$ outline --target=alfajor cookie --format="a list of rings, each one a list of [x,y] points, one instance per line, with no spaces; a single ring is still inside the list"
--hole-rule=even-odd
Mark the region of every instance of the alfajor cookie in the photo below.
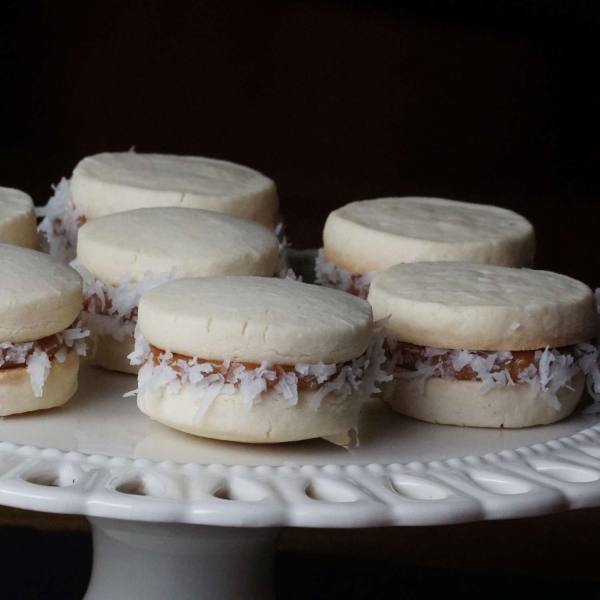
[[[8,244],[33,249],[37,249],[37,238],[35,210],[31,197],[24,193],[15,189],[0,187],[0,244]]]
[[[387,390],[391,407],[405,415],[435,423],[484,427],[522,427],[551,423],[568,416],[579,402],[587,378],[589,389],[600,393],[600,373],[598,369],[598,351],[590,341],[599,333],[594,292],[583,283],[557,273],[465,263],[429,262],[397,265],[377,275],[372,282],[368,298],[376,318],[389,315],[388,334],[389,371],[395,378]]]
[[[132,361],[142,365],[138,377],[138,406],[148,416],[173,428],[200,436],[224,440],[255,443],[276,443],[344,434],[355,428],[362,401],[377,389],[377,382],[388,378],[380,367],[384,359],[381,332],[376,335],[369,303],[339,292],[288,280],[247,277],[216,277],[175,281],[144,294],[140,302],[136,346]]]
[[[89,334],[76,322],[82,307],[82,278],[72,269],[48,256],[32,250],[0,243],[0,416],[63,405],[77,390],[78,354],[85,354],[84,338]]]
[[[84,278],[85,307],[83,314],[84,323],[90,328],[94,347],[91,354],[96,363],[108,369],[136,373],[138,368],[131,365],[127,357],[133,350],[133,334],[137,319],[138,302],[141,294],[172,279],[221,275],[248,275],[272,277],[278,267],[279,243],[274,233],[254,222],[210,211],[181,208],[147,208],[117,213],[86,222],[79,231],[76,260],[71,264]]]
[[[400,263],[424,261],[466,261],[484,264],[517,267],[532,267],[535,248],[534,228],[525,218],[509,210],[497,207],[434,198],[416,197],[398,197],[354,202],[332,212],[327,219],[323,234],[323,248],[318,257],[316,268],[317,283],[366,297],[370,283],[376,273]]]
[[[253,221],[273,230],[278,222],[278,194],[273,181],[255,170],[226,161],[200,157],[127,152],[123,153],[104,153],[84,158],[76,167],[70,181],[64,180],[55,189],[55,194],[44,208],[37,212],[44,218],[39,228],[49,240],[51,253],[72,257],[72,250],[76,244],[78,227],[85,222],[119,212],[150,207],[179,207],[210,210]]]

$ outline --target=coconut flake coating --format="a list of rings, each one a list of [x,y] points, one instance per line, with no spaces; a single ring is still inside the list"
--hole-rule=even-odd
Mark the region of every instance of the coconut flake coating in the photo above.
[[[374,271],[365,275],[358,275],[341,268],[326,260],[323,254],[323,249],[319,249],[315,264],[315,283],[322,286],[347,292],[362,298],[367,298],[370,285],[377,272]]]
[[[330,213],[323,234],[325,259],[350,272],[365,275],[373,271],[382,271],[398,263],[422,261],[471,261],[476,263],[518,267],[532,267],[535,248],[535,237],[533,227],[525,218],[509,210],[498,207],[435,198],[415,197],[397,197],[354,202]]]
[[[208,359],[260,363],[264,361],[286,365],[323,362],[327,364],[343,362],[356,358],[365,352],[373,337],[372,309],[366,301],[338,291],[293,281],[258,277],[212,277],[178,280],[164,285],[143,295],[139,304],[138,326],[148,341],[156,347],[192,357],[196,356]]]
[[[557,410],[561,409],[558,394],[564,388],[571,388],[575,378],[584,375],[590,394],[596,399],[600,388],[599,351],[593,344],[583,342],[571,347],[559,349],[548,348],[514,354],[508,351],[500,351],[492,353],[413,346],[396,343],[392,336],[388,336],[387,342],[389,359],[386,371],[394,374],[395,380],[411,380],[422,392],[428,378],[440,378],[450,381],[480,381],[479,392],[483,395],[495,388],[506,388],[522,384],[530,386],[534,396],[539,395]],[[393,386],[388,386],[388,393]]]
[[[16,343],[33,341],[59,332],[65,329],[75,321],[82,307],[82,280],[77,272],[52,257],[32,250],[4,244],[0,244],[0,343],[5,342]]]
[[[554,348],[572,345],[593,338],[597,332],[596,302],[592,290],[582,283],[571,278],[550,272],[462,263],[430,262],[397,265],[376,276],[371,286],[368,301],[372,303],[375,319],[392,314],[388,327],[390,332],[403,341],[423,346],[462,350],[536,350],[547,346]]]
[[[176,266],[178,278],[218,275],[246,275],[271,276],[275,273],[279,257],[279,241],[273,233],[256,223],[209,211],[177,208],[149,208],[117,213],[87,222],[79,231],[77,250],[78,260],[98,279],[118,286],[126,273],[132,281],[139,281],[147,271],[158,273],[168,272]]]
[[[67,264],[75,259],[77,242],[78,230],[85,221],[85,217],[82,212],[75,207],[73,203],[69,179],[62,178],[57,185],[52,185],[53,194],[45,206],[36,208],[37,216],[42,218],[37,230],[44,236],[46,249],[49,254]]]
[[[27,248],[35,249],[37,246],[37,239],[35,210],[31,197],[24,193],[15,189],[0,187],[0,243],[5,243]]]
[[[225,161],[200,157],[125,152],[127,153],[104,153],[84,158],[75,168],[71,181],[71,188],[75,205],[83,212],[88,220],[118,212],[146,207],[171,206],[206,209],[252,220],[271,228],[276,227],[278,211],[278,197],[274,182],[253,169]]]

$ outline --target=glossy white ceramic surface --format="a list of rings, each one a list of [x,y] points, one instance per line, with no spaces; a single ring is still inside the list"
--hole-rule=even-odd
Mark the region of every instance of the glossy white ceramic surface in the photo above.
[[[600,418],[578,414],[556,425],[515,431],[459,428],[422,423],[401,417],[376,399],[366,405],[361,419],[358,447],[346,448],[324,440],[269,446],[255,446],[206,440],[174,431],[148,419],[137,409],[135,398],[123,398],[123,394],[135,386],[135,378],[90,367],[82,368],[80,389],[75,398],[62,408],[0,420],[0,503],[42,511],[79,513],[93,516],[144,521],[182,522],[209,525],[268,527],[284,526],[349,527],[399,524],[437,524],[483,519],[531,516],[574,507],[600,505]]]

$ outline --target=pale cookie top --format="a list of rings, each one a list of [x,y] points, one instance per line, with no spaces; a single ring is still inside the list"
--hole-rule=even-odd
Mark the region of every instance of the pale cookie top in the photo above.
[[[0,343],[5,342],[17,343],[32,341],[60,332],[74,322],[82,308],[82,279],[76,271],[47,255],[31,250],[10,245],[0,244]]]
[[[37,235],[35,210],[31,197],[23,192],[15,189],[0,187],[0,243],[4,243],[33,249],[37,247]]]
[[[380,271],[403,262],[434,261],[463,261],[519,267],[532,265],[535,247],[534,228],[525,218],[509,210],[497,207],[434,198],[402,197],[353,202],[331,213],[327,220],[323,234],[325,258],[339,267],[363,275],[373,271]]]
[[[220,160],[199,157],[152,154],[129,153],[105,153],[84,158],[75,168],[71,181],[71,190],[74,203],[84,214],[88,220],[121,211],[148,207],[169,206],[206,209],[250,219],[271,228],[276,225],[278,212],[278,197],[274,182],[260,173],[247,167]]]
[[[139,328],[148,341],[159,348],[186,355],[215,360],[229,359],[253,363],[264,361],[285,365],[345,362],[361,355],[367,348],[372,338],[372,314],[370,305],[365,301],[343,292],[288,280],[251,277],[216,277],[208,278],[184,279],[168,283],[144,294],[140,300],[138,322]]]
[[[279,248],[278,238],[264,227],[253,222],[210,211],[179,208],[149,208],[117,213],[88,222],[78,231],[77,258],[96,278],[117,286],[124,275],[131,275],[131,281],[140,281],[146,272],[167,273],[175,266],[177,278],[219,275],[242,275],[273,276],[277,268]]]
[[[531,350],[547,347],[561,347],[589,340],[597,333],[596,304],[592,290],[583,283],[562,275],[550,272],[463,263],[430,262],[397,265],[377,275],[372,283],[368,299],[377,319],[392,314],[388,329],[401,340],[423,346],[453,349],[482,350]]]

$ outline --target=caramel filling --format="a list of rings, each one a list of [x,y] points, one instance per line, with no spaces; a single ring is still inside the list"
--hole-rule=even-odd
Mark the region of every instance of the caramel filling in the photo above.
[[[113,306],[111,298],[105,293],[102,299],[98,294],[94,293],[84,299],[83,310],[87,312],[104,315],[112,315],[111,310]],[[136,306],[131,309],[129,313],[120,317],[124,321],[134,321],[137,319],[138,311],[138,307]]]
[[[369,284],[365,284],[359,285],[359,281],[364,276],[360,275],[353,274],[351,277],[351,282],[350,286],[346,291],[348,293],[363,299],[367,298],[369,292],[370,286]]]
[[[268,388],[273,388],[278,382],[284,374],[294,372],[297,378],[297,389],[310,391],[319,389],[319,388],[337,377],[344,365],[337,365],[336,372],[320,383],[315,375],[307,374],[302,374],[296,371],[294,366],[277,364],[268,369],[275,372],[276,376],[272,379],[265,379]],[[211,359],[196,358],[197,364],[207,364],[211,366],[213,370],[205,374],[208,376],[214,373],[220,373],[226,378],[232,375],[236,365],[242,365],[247,370],[251,370],[258,369],[261,365],[256,363],[240,362],[242,361],[231,362],[226,372],[222,374],[221,370],[224,361],[220,361]],[[181,372],[181,370],[177,364],[179,360],[187,362],[193,359],[188,356],[174,353],[172,357],[166,361],[161,359],[165,351],[150,344],[150,355],[147,359],[153,361],[155,365],[166,362],[174,371]]]
[[[4,370],[25,367],[25,361],[29,356],[33,355],[36,349],[38,349],[46,353],[51,358],[58,352],[63,345],[63,341],[58,334],[53,334],[53,335],[42,338],[33,342],[28,342],[33,344],[31,348],[23,356],[24,360],[21,362],[14,362],[14,360],[9,360],[9,349],[0,349],[0,370]],[[23,342],[25,345],[27,342]]]
[[[443,354],[431,356],[427,354],[428,348],[405,342],[398,342],[396,350],[398,357],[397,363],[399,368],[411,371],[418,371],[417,364],[422,363],[441,366],[441,371],[447,376],[459,380],[470,381],[477,379],[477,373],[468,365],[458,370],[454,368],[451,354],[456,350],[448,350]],[[537,350],[528,351],[511,351],[509,357],[507,352],[491,351],[475,351],[471,352],[485,360],[491,355],[498,354],[491,370],[496,371],[507,371],[513,381],[517,381],[520,373],[524,371],[531,365],[538,369],[540,360],[535,357]],[[576,357],[573,345],[557,349],[560,353]],[[441,377],[441,373],[433,376]]]

